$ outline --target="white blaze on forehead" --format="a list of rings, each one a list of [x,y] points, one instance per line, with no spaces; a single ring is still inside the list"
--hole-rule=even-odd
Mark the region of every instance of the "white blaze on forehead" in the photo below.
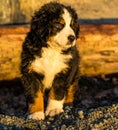
[[[64,14],[62,16],[66,24],[66,26],[70,26],[71,20],[72,19],[69,13],[65,8],[64,10]]]

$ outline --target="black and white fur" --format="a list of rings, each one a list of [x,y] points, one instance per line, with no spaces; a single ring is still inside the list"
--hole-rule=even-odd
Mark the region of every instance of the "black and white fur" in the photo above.
[[[30,31],[29,31],[23,44],[21,59],[21,65],[22,81],[24,85],[26,97],[28,102],[29,109],[29,114],[28,118],[36,119],[40,120],[45,118],[45,116],[54,116],[59,113],[63,112],[63,104],[68,103],[73,101],[75,91],[78,86],[79,71],[78,70],[79,58],[77,49],[76,45],[76,41],[78,37],[79,31],[78,18],[76,13],[74,9],[69,6],[54,2],[43,5],[37,12],[36,11],[32,18]],[[46,110],[44,111],[43,97],[46,89],[50,89],[48,102]]]

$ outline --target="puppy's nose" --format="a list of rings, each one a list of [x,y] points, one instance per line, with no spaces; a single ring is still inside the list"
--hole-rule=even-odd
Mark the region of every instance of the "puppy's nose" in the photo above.
[[[73,42],[75,40],[75,36],[71,35],[69,35],[68,38],[69,42]]]

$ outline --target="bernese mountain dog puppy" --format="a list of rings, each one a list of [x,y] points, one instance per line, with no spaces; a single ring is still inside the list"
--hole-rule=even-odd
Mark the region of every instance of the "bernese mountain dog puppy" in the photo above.
[[[42,6],[39,10],[35,12],[34,16],[32,17],[30,30],[27,35],[23,44],[21,58],[21,72],[22,76],[21,78],[25,89],[25,93],[28,104],[28,113],[29,111],[28,119],[34,119],[38,120],[45,119],[45,116],[54,116],[63,112],[64,103],[69,103],[73,102],[76,89],[78,86],[79,70],[78,66],[79,62],[79,56],[78,51],[76,45],[76,41],[78,37],[79,33],[79,29],[78,18],[76,13],[74,9],[69,6],[64,5],[56,2],[51,2]],[[44,94],[47,89],[49,90],[47,106],[44,110]]]

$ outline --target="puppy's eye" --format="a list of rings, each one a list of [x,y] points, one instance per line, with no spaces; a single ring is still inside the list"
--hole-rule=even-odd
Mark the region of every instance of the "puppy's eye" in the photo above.
[[[58,30],[64,29],[63,28],[65,24],[65,22],[62,18],[61,20],[56,22],[55,24],[55,28]]]
[[[55,26],[56,29],[59,30],[63,29],[64,25],[59,23],[58,22]]]

